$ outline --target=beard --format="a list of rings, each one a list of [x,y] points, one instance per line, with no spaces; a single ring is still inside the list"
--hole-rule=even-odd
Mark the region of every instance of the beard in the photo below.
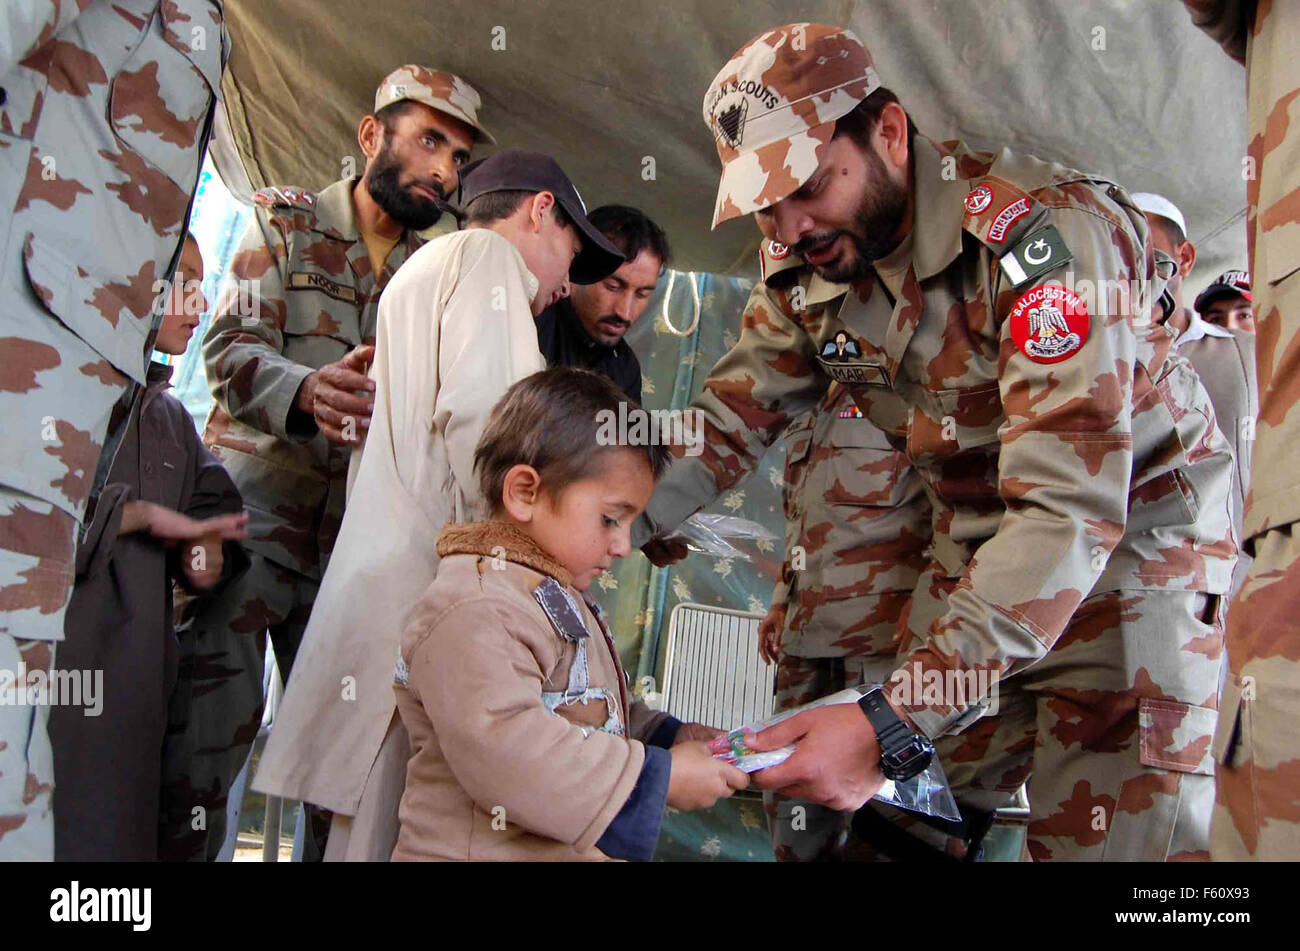
[[[801,254],[806,250],[825,246],[842,236],[848,238],[853,250],[851,255],[842,251],[837,259],[828,265],[813,268],[822,278],[833,283],[851,283],[865,278],[872,269],[872,262],[887,256],[898,244],[894,237],[906,217],[908,198],[907,189],[890,178],[884,162],[872,148],[865,151],[868,157],[867,183],[853,218],[853,230],[840,230],[807,236],[793,246],[792,250]]]
[[[403,167],[390,151],[389,145],[387,141],[376,157],[367,178],[367,189],[372,198],[386,214],[406,230],[420,231],[430,227],[440,219],[443,211],[435,201],[412,193],[409,189],[415,185],[426,185],[445,201],[446,195],[442,187],[435,181],[411,181],[404,186],[401,181]]]

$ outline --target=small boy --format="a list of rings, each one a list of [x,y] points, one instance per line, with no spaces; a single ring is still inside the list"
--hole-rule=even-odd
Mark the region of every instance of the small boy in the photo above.
[[[167,391],[171,368],[156,362],[149,365],[146,386],[132,404],[130,421],[77,552],[75,585],[65,619],[65,638],[56,652],[55,669],[82,683],[82,706],[55,705],[50,712],[50,729],[54,758],[55,859],[58,861],[156,860],[164,734],[182,656],[171,621],[173,580],[192,591],[210,591],[244,567],[247,558],[236,540],[245,536],[248,517],[232,480],[200,442],[191,416]],[[202,257],[192,236],[187,236],[154,346],[160,353],[183,355],[204,310]]]
[[[664,446],[598,445],[598,421],[628,399],[610,381],[589,371],[558,367],[533,374],[513,385],[495,408],[475,452],[475,467],[492,520],[445,526],[436,545],[441,559],[435,580],[414,608],[402,636],[395,682],[397,705],[412,745],[394,860],[650,860],[666,804],[683,810],[705,808],[748,784],[746,774],[713,758],[703,742],[720,732],[698,724],[685,724],[630,700],[627,683],[601,610],[584,594],[597,576],[630,551],[630,529],[669,461]]]

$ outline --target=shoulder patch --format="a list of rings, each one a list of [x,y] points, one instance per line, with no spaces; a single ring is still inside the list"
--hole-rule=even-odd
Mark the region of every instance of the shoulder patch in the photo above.
[[[802,257],[792,251],[788,246],[772,240],[764,240],[760,246],[760,263],[761,279],[765,283],[774,275],[782,271],[804,265]]]
[[[1047,225],[1032,232],[1021,240],[999,260],[1000,267],[1010,281],[1013,288],[1017,288],[1042,275],[1058,268],[1072,260],[1072,254],[1054,225]]]
[[[1080,349],[1089,337],[1090,317],[1084,302],[1078,295],[1060,284],[1046,284],[1031,289],[1015,301],[1008,316],[1011,336],[1017,348],[1034,363],[1055,364],[1066,360]]]
[[[567,640],[579,642],[588,638],[588,631],[579,611],[562,585],[553,578],[547,577],[534,588],[533,595],[543,609],[556,632]]]
[[[269,186],[254,193],[254,203],[266,207],[295,207],[314,211],[315,195],[302,188]]]
[[[984,244],[996,251],[1017,236],[1017,232],[1029,225],[1028,220],[1021,224],[1022,220],[1043,210],[1043,206],[1022,189],[995,176],[989,176],[978,182],[965,198],[963,228]]]

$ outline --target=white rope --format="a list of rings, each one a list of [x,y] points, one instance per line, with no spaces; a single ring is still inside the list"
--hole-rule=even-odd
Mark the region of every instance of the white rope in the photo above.
[[[680,337],[685,337],[691,335],[697,327],[700,318],[701,302],[699,290],[695,280],[695,272],[688,272],[687,277],[691,290],[694,314],[690,326],[684,330],[678,330],[673,324],[669,316],[669,305],[677,271],[670,270],[668,283],[664,295],[661,307],[661,316],[664,323],[669,332]]]

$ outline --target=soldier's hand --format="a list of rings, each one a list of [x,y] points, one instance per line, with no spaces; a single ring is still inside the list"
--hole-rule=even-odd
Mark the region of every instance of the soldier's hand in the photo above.
[[[884,778],[880,771],[880,752],[875,733],[863,711],[855,703],[835,703],[807,711],[746,738],[746,745],[756,751],[766,751],[793,744],[797,749],[784,763],[753,773],[750,779],[756,787],[778,790],[787,796],[825,805],[836,810],[857,810],[883,786]]]
[[[689,811],[711,807],[720,799],[729,797],[736,789],[745,788],[749,783],[749,777],[737,768],[714,757],[703,742],[688,742],[675,745],[669,750],[672,762],[666,803],[676,809]]]
[[[665,567],[685,558],[690,551],[684,541],[660,538],[648,542],[641,548],[644,554],[656,567]]]
[[[702,741],[707,742],[725,733],[726,731],[695,722],[681,724],[674,739],[674,746],[682,743]]]
[[[786,608],[785,604],[773,604],[760,622],[758,629],[758,652],[760,657],[765,663],[772,664],[778,663],[781,653],[781,641],[785,626]]]
[[[339,361],[322,367],[305,380],[303,390],[310,388],[311,410],[319,430],[332,442],[344,445],[353,445],[361,443],[369,426],[373,408],[374,381],[366,375],[374,355],[374,347],[366,345],[355,348]]]

